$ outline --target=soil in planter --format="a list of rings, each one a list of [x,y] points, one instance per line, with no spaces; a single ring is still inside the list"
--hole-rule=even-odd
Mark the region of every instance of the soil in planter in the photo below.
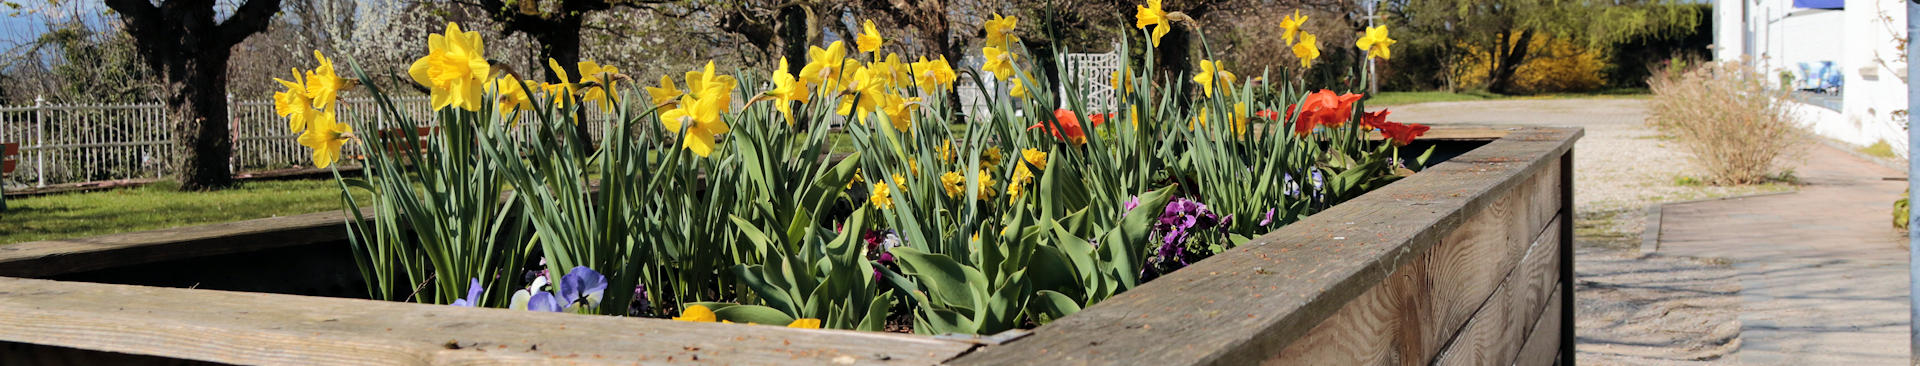
[[[50,278],[54,280],[180,288],[189,288],[331,297],[368,298],[366,286],[344,241],[273,249],[261,251],[212,256],[113,268],[55,276]]]

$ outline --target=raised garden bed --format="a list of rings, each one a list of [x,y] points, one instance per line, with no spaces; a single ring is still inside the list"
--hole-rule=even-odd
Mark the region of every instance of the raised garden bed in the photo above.
[[[829,364],[1238,364],[1262,362],[1289,364],[1547,364],[1571,361],[1571,231],[1571,148],[1582,130],[1556,128],[1438,127],[1424,138],[1454,148],[1479,146],[1430,168],[1039,328],[991,337],[933,337],[902,334],[676,322],[656,319],[614,318],[291,295],[343,296],[363,293],[350,266],[296,264],[346,260],[344,215],[334,212],[182,228],[0,246],[0,293],[0,361],[98,363],[174,363],[182,360],[245,364],[380,364],[561,362],[607,364],[682,362]],[[207,288],[288,293],[282,294],[220,291]]]

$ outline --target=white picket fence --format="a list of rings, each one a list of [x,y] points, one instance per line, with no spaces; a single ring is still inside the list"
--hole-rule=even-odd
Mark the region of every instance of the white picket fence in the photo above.
[[[0,106],[0,143],[20,143],[17,171],[0,178],[0,185],[42,187],[55,184],[162,177],[172,172],[174,151],[172,126],[167,122],[167,107],[158,103],[122,104],[53,104],[39,100],[32,106]],[[275,114],[272,100],[230,101],[228,111],[233,151],[230,167],[235,172],[267,170],[310,165],[310,150],[296,144],[298,134],[289,130],[286,119]],[[340,100],[339,120],[358,126],[386,126],[385,122],[370,98],[349,98]],[[417,120],[430,121],[429,99],[423,97],[394,99],[395,103]]]

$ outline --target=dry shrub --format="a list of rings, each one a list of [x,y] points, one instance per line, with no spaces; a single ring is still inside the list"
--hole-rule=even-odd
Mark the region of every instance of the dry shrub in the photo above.
[[[1744,62],[1702,63],[1690,68],[1657,72],[1648,82],[1654,94],[1648,125],[1673,138],[1689,153],[1693,162],[1716,184],[1749,184],[1764,182],[1784,157],[1801,149],[1809,141],[1804,127],[1790,115],[1786,91],[1769,87],[1772,79]]]

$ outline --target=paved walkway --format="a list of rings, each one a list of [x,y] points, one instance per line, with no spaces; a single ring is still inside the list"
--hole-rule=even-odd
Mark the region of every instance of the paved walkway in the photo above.
[[[1793,170],[1804,184],[1795,193],[1662,205],[1659,255],[1725,259],[1731,262],[1740,288],[1740,349],[1732,354],[1732,361],[1745,364],[1835,365],[1902,364],[1908,361],[1908,273],[1904,237],[1890,227],[1890,206],[1904,190],[1906,182],[1881,179],[1906,175],[1825,145],[1815,144]]]
[[[1674,184],[1679,177],[1698,176],[1680,149],[1644,126],[1647,110],[1645,99],[1516,100],[1434,103],[1391,107],[1395,121],[1429,123],[1490,123],[1586,127],[1587,135],[1575,146],[1577,363],[1584,365],[1906,364],[1906,273],[1901,238],[1888,227],[1889,211],[1905,182],[1879,180],[1900,172],[1872,165],[1838,150],[1816,145],[1794,169],[1805,184],[1795,194],[1664,206],[1665,240],[1659,254],[1642,256],[1639,251],[1645,209],[1651,204],[1769,191],[1774,187],[1750,186],[1727,187]]]

